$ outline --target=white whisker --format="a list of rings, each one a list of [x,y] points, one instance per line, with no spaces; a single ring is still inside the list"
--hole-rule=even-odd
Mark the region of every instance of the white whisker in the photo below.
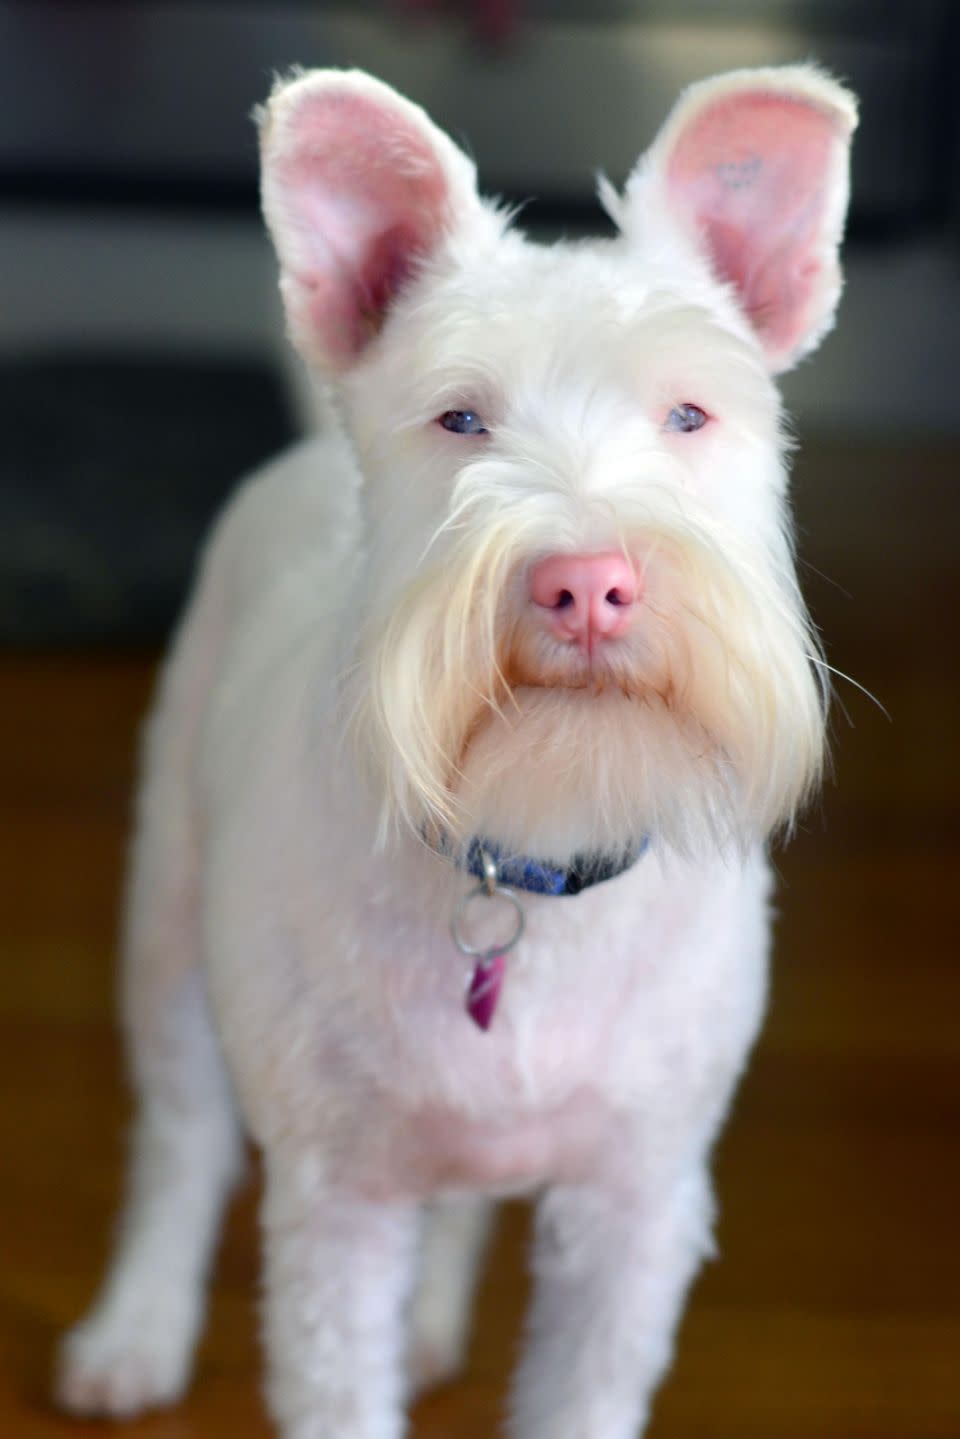
[[[887,720],[892,723],[892,716],[880,700],[863,685],[816,654],[807,654],[806,658],[811,664],[835,677],[844,681],[860,692],[877,707]],[[847,714],[849,724],[854,724]]]

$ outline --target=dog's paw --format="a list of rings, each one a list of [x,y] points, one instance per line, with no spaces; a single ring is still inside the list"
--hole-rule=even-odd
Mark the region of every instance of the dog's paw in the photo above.
[[[60,1352],[55,1381],[55,1400],[60,1407],[73,1415],[130,1418],[147,1410],[169,1406],[180,1398],[188,1380],[189,1352],[181,1342],[172,1343],[169,1329],[164,1333],[141,1326],[137,1328],[93,1319],[78,1326],[66,1336]]]

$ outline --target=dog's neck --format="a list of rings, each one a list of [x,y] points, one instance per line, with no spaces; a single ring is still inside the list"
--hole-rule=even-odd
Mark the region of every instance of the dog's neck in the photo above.
[[[495,863],[497,882],[512,889],[538,894],[554,896],[573,896],[592,886],[617,877],[632,867],[649,848],[649,838],[645,837],[624,849],[611,854],[591,853],[575,855],[566,866],[559,866],[552,861],[511,853],[490,839],[475,837],[460,854],[456,853],[444,838],[434,846],[440,853],[450,856],[465,871],[483,881],[487,872],[484,862],[484,855]]]

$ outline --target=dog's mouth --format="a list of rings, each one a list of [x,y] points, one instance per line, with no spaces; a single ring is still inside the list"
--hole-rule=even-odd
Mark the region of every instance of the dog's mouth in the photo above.
[[[617,690],[630,699],[644,699],[656,695],[665,702],[672,703],[671,685],[657,683],[652,676],[642,674],[638,668],[636,656],[626,644],[618,643],[597,646],[588,651],[574,645],[545,644],[541,637],[515,632],[501,651],[498,660],[498,679],[508,693],[523,689],[582,692],[586,691],[598,695]]]

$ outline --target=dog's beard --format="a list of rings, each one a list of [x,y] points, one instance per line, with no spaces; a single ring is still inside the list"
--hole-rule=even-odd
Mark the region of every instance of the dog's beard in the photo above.
[[[591,662],[547,636],[517,597],[530,547],[518,555],[518,536],[507,523],[460,542],[445,564],[426,570],[375,627],[358,672],[357,730],[383,800],[381,834],[400,821],[420,834],[432,828],[454,842],[484,834],[513,850],[565,863],[574,853],[622,851],[646,836],[688,855],[731,844],[746,846],[790,821],[820,775],[823,748],[825,693],[817,672],[818,658],[786,550],[778,568],[765,553],[725,540],[723,547],[691,524],[645,526],[629,549],[644,556],[644,598],[634,631]]]

